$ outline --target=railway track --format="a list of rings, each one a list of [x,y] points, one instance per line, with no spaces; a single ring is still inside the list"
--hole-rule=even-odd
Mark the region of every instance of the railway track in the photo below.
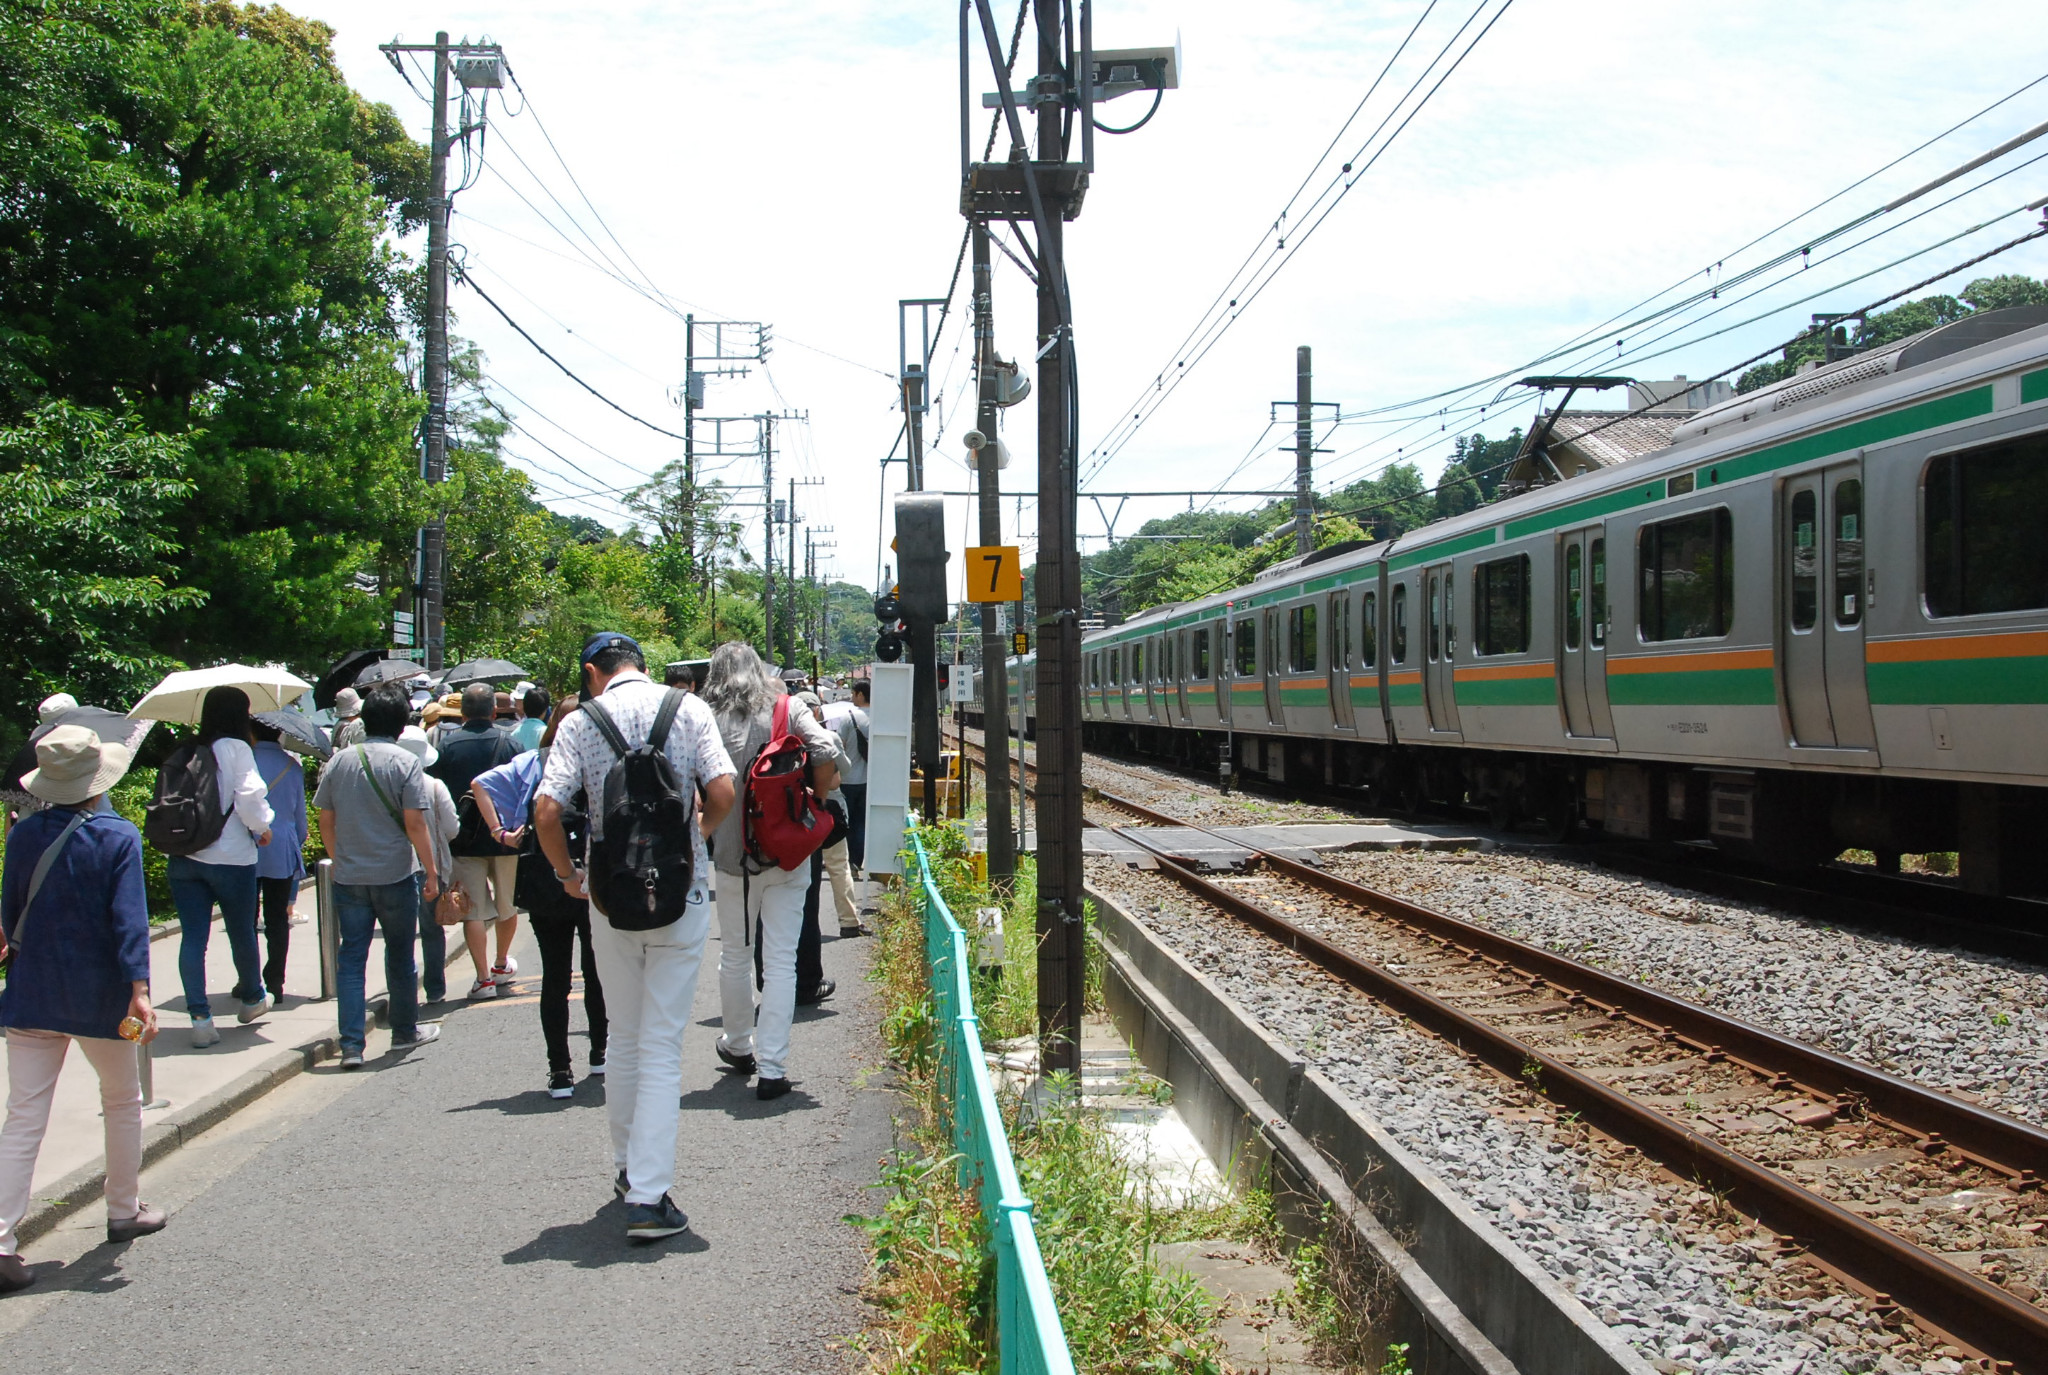
[[[1152,854],[1160,874],[1486,1064],[1685,1178],[1701,1181],[1781,1237],[1784,1255],[1805,1255],[1869,1298],[1879,1314],[1910,1312],[1921,1327],[2007,1369],[2048,1369],[2048,1309],[2027,1297],[2024,1262],[1971,1273],[1943,1254],[1995,1254],[2003,1260],[2040,1248],[2047,1216],[2048,1132],[1792,1039],[1273,853],[1257,850],[1246,872],[1207,876],[1131,824],[1215,832],[1141,802],[1085,784],[1092,820]],[[1914,1197],[1947,1200],[1932,1230],[1927,1213],[1881,1201],[1909,1191],[1886,1180],[1910,1168]],[[1333,899],[1345,914],[1323,935],[1276,909],[1311,909]]]

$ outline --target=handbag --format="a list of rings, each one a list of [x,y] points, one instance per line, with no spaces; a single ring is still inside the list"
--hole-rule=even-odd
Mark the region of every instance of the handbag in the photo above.
[[[29,911],[57,858],[73,835],[90,817],[90,813],[79,811],[40,857],[32,873],[20,916],[11,931],[5,931],[5,950],[0,952],[0,972],[10,971],[15,954],[19,947]]]
[[[445,885],[434,902],[434,914],[438,923],[444,926],[458,926],[474,912],[474,902],[463,883],[456,881]]]

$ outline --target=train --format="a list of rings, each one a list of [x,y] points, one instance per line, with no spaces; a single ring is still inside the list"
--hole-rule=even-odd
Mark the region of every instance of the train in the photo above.
[[[1811,866],[1861,848],[1889,870],[1903,853],[1956,852],[1965,889],[2005,896],[2048,896],[2048,307],[1987,311],[1796,375],[1688,415],[1663,449],[1513,495],[1387,540],[1338,544],[1276,565],[1245,586],[1153,609],[1083,636],[1081,706],[1087,747],[1288,784],[1352,791],[1372,805],[1482,807],[1497,826],[1703,844],[1779,868]],[[1037,662],[1010,662],[1013,731],[1037,729]]]

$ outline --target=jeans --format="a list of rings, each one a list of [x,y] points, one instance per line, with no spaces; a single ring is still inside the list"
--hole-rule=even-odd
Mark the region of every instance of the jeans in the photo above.
[[[414,947],[419,925],[422,876],[417,873],[394,883],[371,885],[335,884],[333,891],[340,936],[340,954],[337,997],[342,1050],[361,1053],[365,1047],[367,961],[373,928],[381,929],[384,941],[389,1020],[395,1045],[417,1039],[417,976],[414,963]]]
[[[802,923],[803,898],[810,878],[806,866],[793,871],[774,869],[749,877],[721,872],[718,876],[717,902],[721,939],[719,972],[724,1046],[734,1054],[754,1053],[761,1077],[785,1077],[796,991],[796,957]],[[758,923],[765,969],[757,1035],[751,972],[750,927]]]
[[[865,804],[868,785],[842,783],[839,790],[845,802],[849,834],[845,841],[853,868],[864,869],[866,823]]]
[[[74,1038],[60,1033],[14,1028],[6,1036],[9,1087],[5,1125],[0,1131],[0,1254],[17,1255],[19,1243],[15,1231],[30,1206],[33,1171],[46,1130],[60,1070]],[[136,1046],[123,1039],[75,1038],[99,1078],[104,1130],[105,1170],[104,1194],[109,1221],[134,1218],[138,1211],[138,1182],[142,1159],[142,1107]]]
[[[275,1001],[282,1002],[288,955],[291,911],[299,886],[298,877],[260,877],[258,881],[265,953],[262,971],[263,984]]]
[[[220,865],[198,862],[187,856],[171,856],[167,873],[181,924],[179,968],[189,1014],[195,1019],[211,1017],[206,987],[206,956],[213,906],[219,905],[238,980],[231,995],[246,1004],[262,1000],[265,990],[257,940],[258,884],[256,865]]]
[[[570,994],[577,946],[580,937],[586,1017],[589,1029],[591,1062],[607,1062],[608,1024],[604,990],[594,955],[590,912],[587,904],[578,904],[582,911],[573,916],[529,912],[530,925],[542,959],[540,1017],[550,1071],[570,1071],[571,1065],[568,1038]]]
[[[419,909],[420,981],[425,1002],[441,1002],[446,998],[447,928],[441,925],[434,913],[434,905],[421,901]]]
[[[682,1077],[681,1050],[709,928],[710,907],[701,888],[691,896],[683,916],[667,926],[646,931],[621,931],[597,915],[591,923],[591,939],[606,990],[611,1021],[606,1098],[615,1166],[627,1172],[629,1203],[656,1204],[673,1184]]]

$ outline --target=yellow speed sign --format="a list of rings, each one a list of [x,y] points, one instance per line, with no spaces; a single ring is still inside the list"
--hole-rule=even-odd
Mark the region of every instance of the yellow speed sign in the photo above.
[[[1017,546],[979,546],[966,549],[966,572],[968,601],[977,603],[1018,601],[1022,598],[1021,549]]]

